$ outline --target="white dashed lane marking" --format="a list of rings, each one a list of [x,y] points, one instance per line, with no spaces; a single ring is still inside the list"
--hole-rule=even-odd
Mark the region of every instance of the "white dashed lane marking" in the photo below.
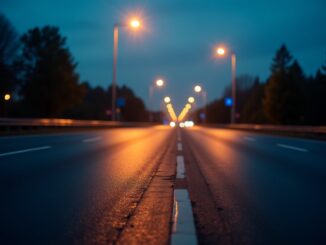
[[[49,146],[41,146],[43,147],[38,147],[25,149],[21,150],[13,151],[4,153],[0,153],[0,157],[13,155],[26,153],[35,151],[39,151],[49,149],[53,147]]]
[[[94,137],[92,138],[85,139],[84,138],[83,143],[89,143],[99,141],[103,139],[100,137]]]
[[[306,149],[293,146],[289,145],[281,144],[277,144],[278,147],[284,148],[297,151],[304,152],[308,152],[308,150]]]
[[[177,162],[177,173],[176,177],[177,179],[181,179],[185,178],[185,172],[184,157],[179,155],[176,160]]]
[[[252,137],[244,137],[244,139],[248,141],[253,141],[251,142],[256,141],[256,139]]]

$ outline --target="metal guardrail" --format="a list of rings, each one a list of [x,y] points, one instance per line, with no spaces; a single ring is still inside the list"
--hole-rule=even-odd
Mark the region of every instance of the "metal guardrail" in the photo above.
[[[326,133],[326,126],[288,126],[272,125],[250,124],[205,124],[205,126],[211,127],[215,127],[233,129],[249,130],[256,131],[261,131],[268,132],[266,131],[275,132],[291,133],[312,134],[318,134],[325,135]]]
[[[32,119],[10,118],[2,118],[0,121],[0,127],[9,127],[7,128],[14,127],[119,127],[146,126],[150,126],[154,124],[146,123],[123,122],[111,121],[88,120],[59,119],[52,119],[42,118]]]
[[[59,127],[101,127],[142,127],[155,125],[152,123],[144,123],[126,122],[91,120],[84,120],[62,119],[53,119],[41,118],[33,119],[11,118],[0,118],[0,128],[27,128],[54,127],[58,128]],[[219,128],[247,130],[266,132],[281,132],[286,133],[307,134],[311,134],[326,135],[326,126],[287,126],[273,125],[251,124],[204,124],[203,126]]]

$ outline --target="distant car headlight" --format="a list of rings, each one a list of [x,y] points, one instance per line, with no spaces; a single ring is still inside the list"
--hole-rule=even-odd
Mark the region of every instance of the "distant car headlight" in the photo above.
[[[175,127],[176,125],[176,123],[172,121],[172,123],[171,121],[169,125],[171,126],[169,127]]]

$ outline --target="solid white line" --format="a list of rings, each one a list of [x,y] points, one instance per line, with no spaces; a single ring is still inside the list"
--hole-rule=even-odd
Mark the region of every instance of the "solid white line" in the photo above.
[[[44,146],[40,147],[32,148],[22,150],[9,152],[5,153],[0,153],[0,157],[3,156],[7,156],[12,155],[25,153],[29,152],[36,151],[44,150],[52,148],[51,146]]]
[[[185,178],[185,169],[184,160],[183,156],[177,156],[177,173],[176,177],[177,179],[181,179]]]
[[[178,151],[182,151],[183,148],[182,143],[178,143],[177,146]]]
[[[284,148],[298,151],[303,152],[308,152],[308,150],[306,149],[293,146],[282,144],[277,144],[278,147],[280,147]]]
[[[256,139],[252,137],[244,137],[245,140],[252,141],[256,141]]]
[[[91,138],[85,139],[84,138],[83,143],[88,143],[98,141],[102,139],[101,137],[93,137],[95,138]]]
[[[176,189],[174,192],[173,220],[171,243],[172,245],[185,244],[190,245],[197,244],[197,240],[192,209],[188,191],[185,189]]]

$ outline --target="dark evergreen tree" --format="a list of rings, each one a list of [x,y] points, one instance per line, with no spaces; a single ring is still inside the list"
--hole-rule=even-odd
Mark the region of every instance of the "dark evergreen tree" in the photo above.
[[[66,45],[66,38],[61,36],[57,27],[46,26],[42,28],[35,28],[30,30],[22,36],[21,40],[23,49],[20,61],[22,65],[22,83],[21,94],[23,98],[23,102],[28,116],[47,117],[61,117],[65,111],[77,104],[81,102],[83,95],[83,90],[79,83],[79,77],[75,70],[76,65]]]
[[[263,103],[265,84],[260,83],[259,79],[257,77],[255,81],[255,82],[250,91],[250,93],[247,99],[242,112],[242,122],[245,123],[266,123],[266,120],[265,115],[263,109]]]
[[[0,109],[5,108],[3,97],[6,93],[12,94],[15,90],[16,82],[16,78],[13,67],[13,62],[16,56],[19,44],[18,41],[18,36],[14,28],[6,17],[2,14],[0,14]],[[1,116],[5,113],[1,109],[0,116]]]
[[[309,124],[318,125],[326,125],[326,113],[324,113],[324,108],[326,108],[326,62],[317,72],[315,78],[310,78],[307,83],[306,94],[307,100],[307,104],[306,110],[307,120]]]
[[[271,71],[272,73],[265,88],[264,109],[265,114],[270,123],[277,124],[298,124],[302,123],[303,102],[302,101],[304,98],[302,94],[302,81],[304,78],[302,70],[296,61],[292,62],[292,57],[286,47],[283,44],[276,54],[271,67]]]

